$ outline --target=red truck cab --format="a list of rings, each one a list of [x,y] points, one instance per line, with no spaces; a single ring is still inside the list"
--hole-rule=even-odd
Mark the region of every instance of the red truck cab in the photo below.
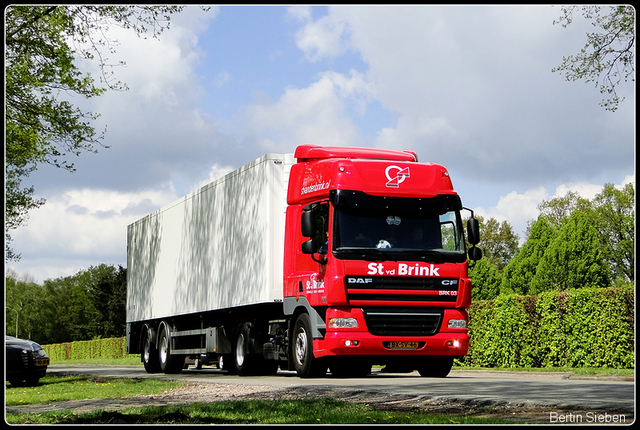
[[[297,161],[291,168],[287,199],[283,298],[285,311],[296,323],[290,336],[291,355],[297,372],[304,377],[322,374],[329,368],[335,376],[369,373],[372,364],[382,364],[391,369],[404,371],[417,370],[424,376],[447,376],[454,358],[467,355],[469,343],[467,325],[471,294],[466,248],[461,213],[463,202],[454,190],[447,170],[441,164],[419,163],[414,152],[359,148],[304,145],[298,147],[294,155]],[[472,217],[468,224],[471,259],[479,259],[477,220]],[[296,319],[295,313],[308,316]]]

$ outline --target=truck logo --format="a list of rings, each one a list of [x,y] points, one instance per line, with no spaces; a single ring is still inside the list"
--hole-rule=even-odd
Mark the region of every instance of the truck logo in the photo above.
[[[406,178],[410,177],[410,172],[409,167],[403,168],[394,165],[390,165],[385,169],[385,174],[388,180],[385,187],[394,188],[398,188],[401,183],[405,181]]]
[[[359,283],[360,284],[364,284],[373,283],[373,279],[371,278],[347,278],[349,284]]]
[[[368,269],[367,275],[405,276],[426,277],[440,277],[439,271],[441,267],[437,267],[433,264],[427,264],[423,265],[419,263],[411,264],[399,263],[392,269],[387,267],[382,263],[377,263],[369,263],[367,267]]]

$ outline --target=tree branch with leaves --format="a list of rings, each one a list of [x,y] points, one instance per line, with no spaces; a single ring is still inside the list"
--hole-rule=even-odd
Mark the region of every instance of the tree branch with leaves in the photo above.
[[[24,186],[21,182],[44,163],[72,172],[76,170],[69,158],[86,152],[95,153],[101,148],[107,148],[103,143],[106,129],[98,132],[91,124],[99,117],[98,113],[84,111],[67,100],[69,95],[78,95],[86,99],[99,96],[108,90],[127,90],[126,85],[115,80],[112,67],[121,63],[111,64],[108,56],[114,54],[118,42],[107,37],[105,32],[108,28],[117,26],[134,31],[140,37],[150,34],[156,39],[170,24],[171,15],[182,11],[185,6],[140,6],[130,5],[108,6],[10,6],[5,9],[5,118],[6,135],[5,158],[5,213],[6,261],[19,259],[9,245],[11,241],[10,231],[26,223],[29,211],[45,203],[45,199],[36,199],[34,187]],[[97,60],[101,74],[98,85],[93,76],[80,70],[75,63],[81,59]]]
[[[616,111],[624,98],[619,96],[616,90],[622,82],[635,81],[634,55],[635,51],[635,9],[631,6],[568,6],[562,7],[563,15],[554,24],[561,24],[565,28],[573,22],[573,15],[576,10],[580,9],[584,18],[591,21],[597,31],[587,34],[587,42],[578,54],[564,57],[561,65],[551,71],[563,73],[568,81],[583,80],[588,83],[593,82],[600,92],[606,96],[601,102],[601,106],[610,111]]]

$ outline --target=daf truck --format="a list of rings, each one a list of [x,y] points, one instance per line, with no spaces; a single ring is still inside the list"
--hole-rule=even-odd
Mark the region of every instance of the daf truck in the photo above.
[[[181,373],[187,358],[204,357],[230,373],[241,375],[274,374],[279,370],[294,370],[301,378],[320,377],[330,372],[334,377],[367,375],[374,365],[383,365],[389,371],[417,371],[424,377],[447,377],[455,358],[466,355],[469,347],[468,320],[472,284],[468,276],[468,265],[481,257],[478,223],[471,212],[465,241],[462,215],[463,205],[446,168],[438,164],[418,162],[416,152],[365,148],[300,145],[293,154],[267,154],[127,226],[127,305],[126,344],[128,354],[139,354],[147,372]]]

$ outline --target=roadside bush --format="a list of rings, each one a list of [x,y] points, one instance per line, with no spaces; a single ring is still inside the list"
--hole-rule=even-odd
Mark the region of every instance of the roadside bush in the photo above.
[[[586,288],[560,292],[546,292],[536,296],[523,296],[515,295],[501,296],[494,300],[474,302],[470,310],[469,332],[471,337],[469,354],[463,361],[466,365],[486,367],[589,367],[634,368],[634,285],[621,288]]]
[[[502,295],[494,300],[474,301],[469,311],[470,317],[469,326],[470,340],[469,355],[456,361],[468,366],[494,367],[599,367],[629,369],[634,367],[634,312],[635,290],[632,284],[621,288],[586,288],[560,292],[545,292],[536,296]],[[73,359],[121,358],[126,356],[125,338],[109,338],[49,345],[42,345],[53,362]]]
[[[125,338],[109,338],[105,339],[98,339],[87,341],[80,341],[58,344],[42,345],[52,361],[74,360],[104,358],[122,358],[126,356],[126,351]]]

